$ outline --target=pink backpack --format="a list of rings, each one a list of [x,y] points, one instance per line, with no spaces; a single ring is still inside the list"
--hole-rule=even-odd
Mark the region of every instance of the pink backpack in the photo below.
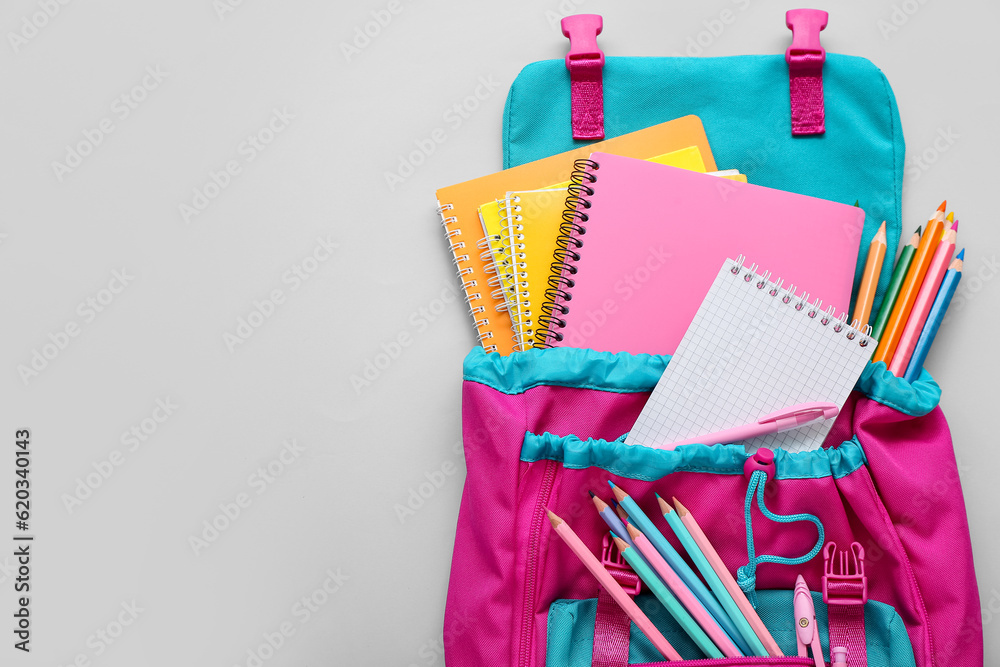
[[[671,451],[628,446],[619,440],[632,424],[670,358],[650,355],[609,354],[574,348],[555,348],[501,356],[473,349],[464,366],[463,429],[468,474],[461,504],[445,617],[444,638],[448,666],[508,665],[522,667],[594,665],[667,664],[551,530],[544,507],[564,518],[625,587],[642,588],[603,538],[607,531],[590,501],[588,490],[609,499],[608,480],[625,489],[650,517],[657,516],[654,493],[681,498],[716,547],[727,567],[755,592],[756,610],[787,657],[796,655],[791,599],[796,576],[801,573],[813,593],[825,658],[830,659],[828,636],[849,648],[849,665],[982,666],[982,628],[966,513],[949,430],[937,403],[941,390],[926,372],[912,385],[889,374],[884,363],[870,364],[821,451],[774,454],[773,467],[749,465],[742,445],[687,446]],[[669,618],[655,616],[657,604],[641,590],[636,600],[685,659],[701,655]],[[671,663],[682,665],[814,665],[812,659],[746,657]],[[821,521],[825,535],[817,542],[817,529],[806,514]]]
[[[884,363],[869,365],[821,450],[748,459],[742,446],[686,446],[670,451],[628,446],[621,442],[669,361],[669,357],[604,353],[565,347],[501,356],[474,349],[465,360],[462,427],[468,472],[458,522],[443,634],[448,667],[499,665],[518,667],[623,667],[630,664],[667,664],[555,534],[545,516],[546,506],[564,519],[606,566],[685,659],[702,655],[641,585],[611,544],[587,492],[611,499],[608,480],[625,490],[660,527],[655,494],[678,497],[695,516],[786,656],[797,656],[791,594],[800,572],[813,594],[825,660],[830,661],[830,644],[848,647],[848,665],[943,667],[983,665],[982,625],[967,520],[951,438],[938,404],[940,389],[926,372],[913,384],[889,375]],[[614,136],[691,113],[701,116],[719,164],[746,173],[755,183],[847,203],[859,198],[868,215],[860,247],[866,248],[880,221],[888,220],[890,249],[898,246],[904,147],[895,102],[885,77],[868,60],[825,53],[818,43],[826,12],[794,9],[786,18],[796,35],[786,55],[721,58],[607,58],[598,48],[599,16],[569,17],[562,25],[573,42],[569,59],[529,64],[512,85],[504,115],[504,167],[510,167],[576,147],[581,139]],[[751,657],[669,663],[728,666],[815,665],[812,659]],[[805,165],[817,164],[836,177],[818,179]],[[880,282],[884,292],[893,263],[886,262]],[[858,156],[865,155],[865,170],[856,169]],[[679,550],[671,530],[662,530]]]

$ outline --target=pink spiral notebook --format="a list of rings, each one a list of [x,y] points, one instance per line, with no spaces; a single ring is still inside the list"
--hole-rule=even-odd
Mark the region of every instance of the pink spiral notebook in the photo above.
[[[769,270],[768,277],[812,302],[820,301],[821,310],[848,311],[864,219],[861,208],[605,153],[593,153],[589,160],[577,161],[567,205],[574,224],[564,224],[542,313],[537,339],[539,346],[572,346],[614,352],[673,354],[726,258],[743,255]]]

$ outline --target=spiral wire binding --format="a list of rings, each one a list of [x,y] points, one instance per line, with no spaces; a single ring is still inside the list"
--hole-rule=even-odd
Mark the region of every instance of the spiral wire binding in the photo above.
[[[857,320],[847,323],[847,314],[842,312],[839,316],[835,316],[836,310],[832,305],[823,310],[822,301],[818,298],[810,302],[808,292],[798,297],[795,293],[795,286],[791,285],[786,290],[782,287],[783,279],[770,280],[770,272],[760,275],[756,274],[757,264],[745,266],[746,257],[739,255],[729,270],[735,276],[742,276],[745,283],[752,283],[756,277],[755,288],[760,289],[770,286],[768,294],[773,297],[779,297],[783,304],[792,306],[796,311],[804,312],[807,317],[818,320],[822,326],[826,327],[833,323],[831,330],[838,335],[843,333],[847,339],[852,341],[860,335],[861,339],[857,343],[862,347],[867,347],[871,341],[871,328],[868,324],[859,329]]]
[[[583,247],[583,241],[579,238],[587,233],[584,224],[590,219],[586,211],[592,206],[588,198],[595,194],[591,186],[598,181],[595,173],[600,167],[598,162],[588,159],[579,159],[574,162],[574,169],[570,177],[570,183],[558,235],[546,289],[534,333],[535,347],[546,348],[563,340],[563,335],[558,329],[566,328],[566,320],[562,318],[571,311],[567,304],[572,298],[571,290],[576,286],[573,277],[577,271],[575,264],[580,258],[579,250]]]
[[[529,297],[524,280],[526,276],[525,251],[522,209],[519,196],[515,195],[506,199],[500,206],[506,223],[506,249],[509,254],[511,263],[509,278],[511,282],[511,306],[510,311],[514,344],[514,351],[523,351],[531,348],[533,341],[530,337],[533,332]]]
[[[457,217],[446,213],[454,208],[452,204],[448,203],[438,206],[438,212],[441,218],[441,223],[445,230],[445,236],[453,256],[453,262],[456,266],[456,271],[477,330],[477,341],[482,344],[486,352],[494,352],[498,349],[496,345],[486,344],[494,336],[493,331],[485,330],[489,325],[489,317],[479,317],[486,312],[485,306],[479,304],[482,299],[482,292],[471,292],[470,290],[478,286],[476,280],[465,278],[473,273],[473,267],[462,265],[469,260],[469,252],[460,252],[467,250],[465,242],[457,239],[461,234],[461,228],[452,226],[458,222]]]

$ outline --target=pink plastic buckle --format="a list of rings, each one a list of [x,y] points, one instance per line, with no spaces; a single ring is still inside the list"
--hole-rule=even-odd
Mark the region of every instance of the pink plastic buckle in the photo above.
[[[850,552],[844,551],[837,552],[837,543],[829,542],[824,549],[823,601],[828,605],[851,605],[864,604],[867,600],[867,579],[864,568],[865,551],[858,542],[851,543]]]
[[[774,462],[774,454],[770,449],[762,448],[756,451],[752,456],[748,457],[744,465],[744,471],[745,477],[749,480],[754,472],[758,470],[762,470],[766,473],[769,480],[774,480],[776,470]]]
[[[597,35],[603,31],[603,20],[600,15],[582,14],[562,18],[561,25],[563,34],[570,39],[570,49],[564,60],[570,73],[571,85],[572,127],[574,139],[581,140],[604,139],[603,92],[603,77],[602,72],[606,57],[597,45]]]
[[[786,51],[785,58],[789,68],[792,135],[821,134],[825,132],[825,118],[822,73],[826,53],[820,43],[820,32],[828,25],[828,15],[826,11],[810,9],[797,9],[786,12],[786,24],[793,32],[792,44]]]
[[[638,595],[641,591],[641,581],[637,575],[623,558],[608,532],[603,537],[601,562],[612,576],[630,596]]]
[[[605,63],[605,56],[598,46],[596,38],[603,30],[603,19],[601,15],[587,14],[567,16],[561,20],[562,34],[570,39],[570,50],[565,58],[567,68],[571,70],[573,61],[588,60],[596,60],[598,65],[602,67]]]

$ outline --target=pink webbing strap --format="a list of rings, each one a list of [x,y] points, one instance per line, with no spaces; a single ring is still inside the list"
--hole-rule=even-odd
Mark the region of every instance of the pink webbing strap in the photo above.
[[[581,14],[562,18],[561,25],[563,34],[570,39],[570,49],[565,59],[571,82],[571,101],[573,138],[579,140],[604,139],[603,88],[603,77],[602,72],[605,61],[604,55],[598,46],[596,38],[603,28],[603,20],[600,15],[588,14]]]
[[[604,589],[600,586],[597,604],[592,659],[592,667],[628,667],[630,619],[624,611]],[[622,558],[608,534],[604,536],[602,554],[602,563],[615,580],[631,595],[637,595],[641,589],[641,581]]]
[[[867,657],[864,612],[864,605],[867,600],[867,580],[864,567],[864,548],[858,543],[852,543],[849,550],[837,551],[836,543],[828,542],[824,549],[823,599],[827,606],[830,648],[842,646],[848,649],[847,660],[849,667],[867,667]]]
[[[786,12],[786,24],[793,32],[792,44],[786,51],[785,57],[789,70],[792,135],[821,134],[825,132],[825,118],[822,70],[825,59],[825,51],[820,44],[820,33],[827,25],[829,15],[826,11],[810,9],[797,9]]]

